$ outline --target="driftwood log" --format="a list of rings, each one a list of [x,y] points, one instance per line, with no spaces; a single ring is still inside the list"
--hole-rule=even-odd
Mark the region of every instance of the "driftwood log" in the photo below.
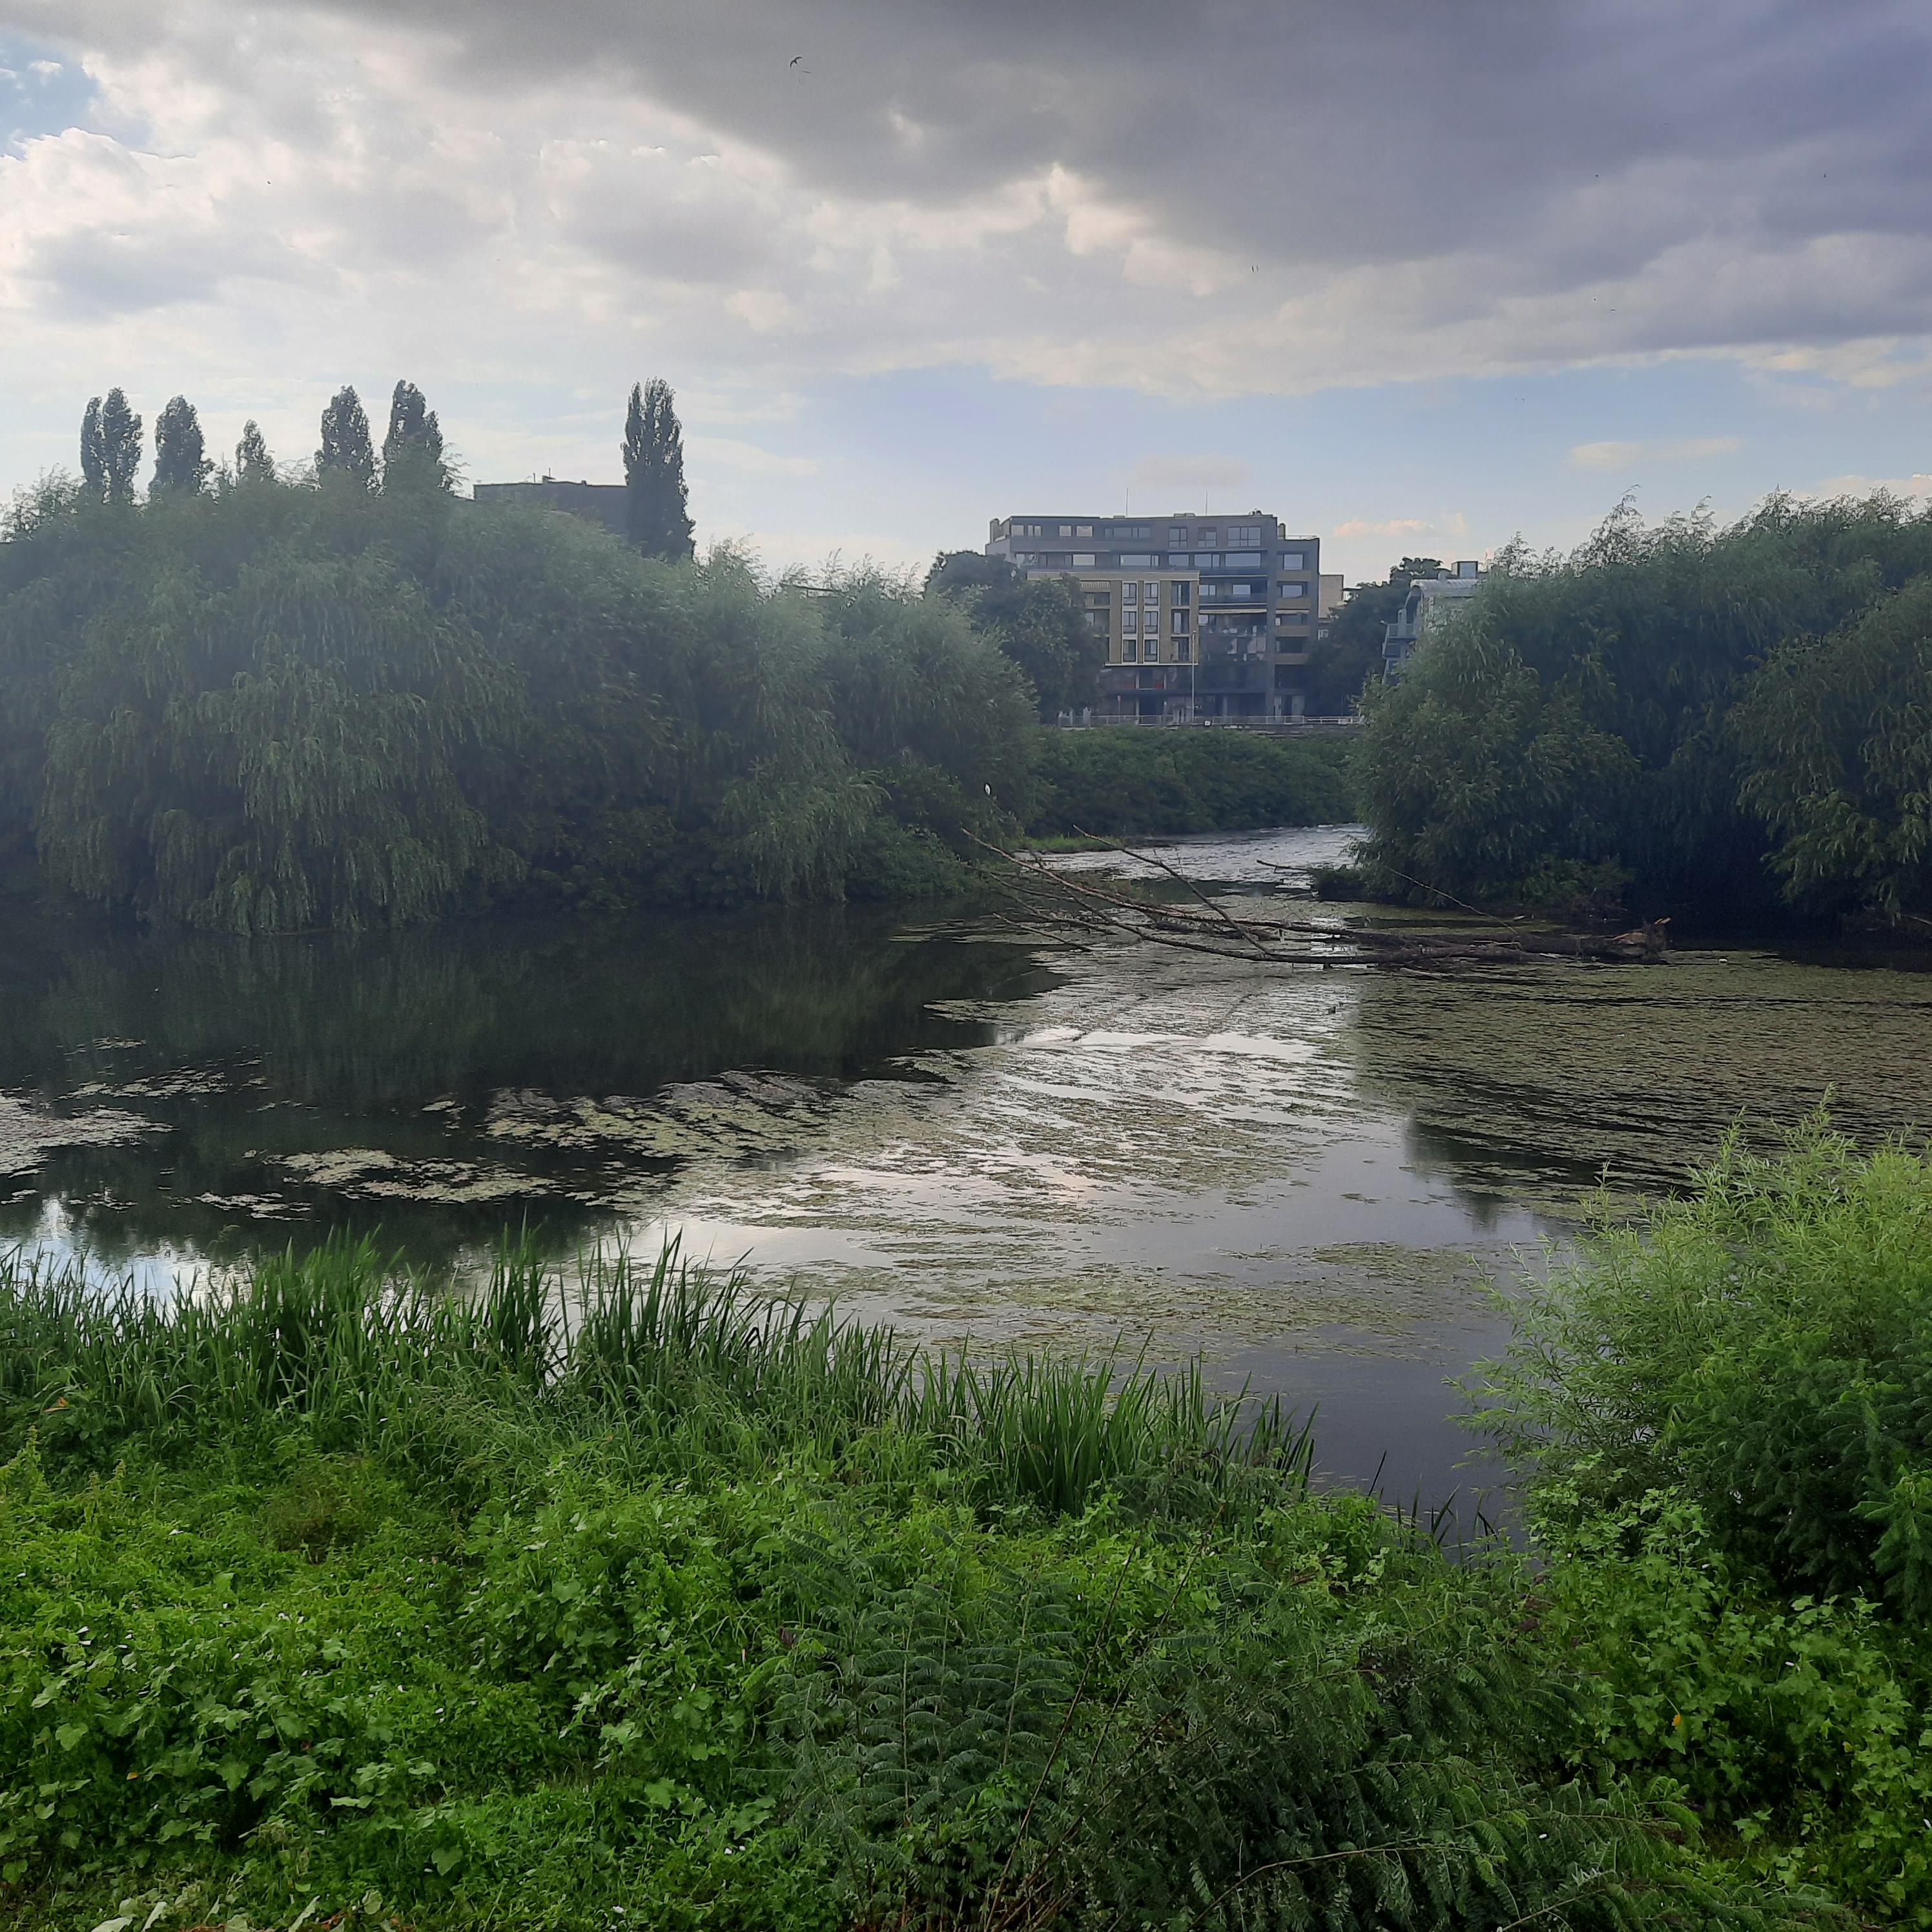
[[[1495,920],[1493,931],[1380,928],[1230,910],[1156,856],[1122,846],[1114,849],[1165,874],[1191,894],[1191,902],[1160,902],[1052,868],[1039,855],[986,844],[1016,870],[1001,875],[1020,903],[1012,922],[1046,926],[1066,935],[1122,939],[1262,963],[1377,966],[1415,970],[1524,966],[1552,962],[1654,963],[1666,956],[1667,920],[1658,920],[1613,935],[1534,931],[1514,921]]]

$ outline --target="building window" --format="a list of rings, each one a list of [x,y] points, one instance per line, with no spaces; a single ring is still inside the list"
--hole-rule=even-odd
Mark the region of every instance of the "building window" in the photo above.
[[[1190,662],[1190,648],[1189,639],[1184,636],[1178,636],[1173,640],[1173,656],[1175,662],[1184,663]]]
[[[1137,609],[1129,609],[1123,612],[1122,627],[1124,632],[1130,634],[1137,633],[1139,627],[1139,614]]]
[[[1136,581],[1124,582],[1121,589],[1121,598],[1124,605],[1134,605],[1138,602],[1138,586]]]
[[[1135,662],[1138,657],[1138,640],[1133,638],[1126,638],[1123,640],[1121,648],[1123,662]]]
[[[1172,614],[1170,628],[1174,635],[1178,636],[1186,634],[1190,628],[1190,614],[1184,610],[1177,610]]]
[[[1033,552],[1015,552],[1013,560],[1016,565],[1022,567],[1036,564],[1038,561],[1038,554]]]
[[[1230,551],[1226,556],[1226,566],[1232,568],[1258,570],[1262,568],[1262,557],[1258,551],[1240,554]]]
[[[1282,581],[1277,584],[1278,596],[1285,598],[1304,598],[1309,595],[1309,584],[1305,581]]]
[[[1076,569],[1095,568],[1096,560],[1094,554],[1085,554],[1075,553],[1072,557],[1072,566]]]
[[[1306,568],[1305,554],[1301,552],[1284,552],[1280,554],[1278,561],[1278,567],[1285,570],[1300,570]]]
[[[1262,540],[1262,526],[1258,525],[1230,526],[1226,540],[1231,547],[1248,546],[1258,546]]]
[[[1192,560],[1196,568],[1212,568],[1219,567],[1220,559],[1216,553],[1198,553],[1194,555]]]
[[[1184,526],[1169,526],[1167,541],[1171,547],[1185,545],[1189,541],[1189,533]]]
[[[1160,656],[1157,635],[1150,635],[1146,639],[1144,655],[1145,661],[1150,663],[1157,662]]]
[[[1078,537],[1090,539],[1094,535],[1094,526],[1081,525],[1077,526],[1072,533]]]
[[[1203,526],[1197,530],[1194,540],[1205,547],[1214,547],[1219,542],[1216,528],[1211,526]]]
[[[1192,586],[1186,582],[1176,580],[1170,584],[1171,603],[1177,607],[1186,608],[1192,602]]]
[[[1156,556],[1148,554],[1124,554],[1120,560],[1121,567],[1126,568],[1154,567],[1159,560]]]

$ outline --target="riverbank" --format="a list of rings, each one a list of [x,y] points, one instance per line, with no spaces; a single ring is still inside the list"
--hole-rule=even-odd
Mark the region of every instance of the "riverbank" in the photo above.
[[[1814,1136],[1770,1163],[1733,1155],[1638,1244],[1609,1234],[1526,1304],[1521,1348],[1493,1384],[1530,1484],[1540,1564],[1500,1546],[1448,1552],[1364,1496],[1312,1492],[1294,1418],[1216,1402],[1193,1377],[1163,1381],[1025,1354],[914,1358],[884,1332],[805,1316],[675,1265],[568,1281],[512,1248],[482,1294],[457,1303],[350,1244],[254,1269],[212,1298],[117,1304],[19,1264],[0,1272],[0,1510],[10,1558],[0,1588],[0,1908],[19,1924],[399,1924],[412,1927],[1324,1923],[1336,1925],[1745,1924],[1830,1917],[1815,1884],[1870,1917],[1918,1924],[1932,1906],[1922,1833],[1928,1660],[1916,1570],[1889,1562],[1876,1516],[1864,1545],[1870,1574],[1822,1593],[1712,1509],[1697,1458],[1666,1467],[1644,1412],[1664,1278],[1684,1310],[1720,1249],[1727,1279],[1781,1282],[1791,1319],[1734,1322],[1738,1336],[1822,1337],[1825,1354],[1924,1334],[1932,1173],[1903,1153],[1867,1159]],[[1787,1428],[1834,1414],[1830,1378],[1785,1392]],[[1908,1408],[1893,1428],[1901,1469],[1924,1456]],[[1850,1303],[1882,1253],[1883,1291]],[[1588,1360],[1559,1346],[1598,1322]]]

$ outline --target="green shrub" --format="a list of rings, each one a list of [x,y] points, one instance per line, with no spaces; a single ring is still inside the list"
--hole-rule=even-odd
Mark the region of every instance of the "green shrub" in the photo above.
[[[1811,1882],[1887,1922],[1931,1925],[1932,1584],[1927,1564],[1932,1401],[1932,1165],[1921,1150],[1896,1144],[1860,1151],[1816,1120],[1766,1155],[1734,1136],[1682,1198],[1656,1204],[1636,1226],[1600,1224],[1575,1258],[1512,1298],[1516,1339],[1484,1379],[1480,1420],[1500,1437],[1528,1474],[1530,1511],[1546,1560],[1537,1639],[1583,1667],[1589,1716],[1574,1759],[1631,1775],[1669,1774],[1727,1838],[1741,1866],[1789,1882]]]
[[[1039,790],[1027,830],[1043,838],[1083,832],[1114,837],[1346,822],[1353,814],[1346,743],[1331,736],[1293,740],[1253,732],[1148,727],[1038,732]]]

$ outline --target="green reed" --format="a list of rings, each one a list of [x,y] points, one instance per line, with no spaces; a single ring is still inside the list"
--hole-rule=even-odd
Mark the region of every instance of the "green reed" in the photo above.
[[[554,1444],[600,1437],[653,1466],[724,1460],[758,1465],[803,1450],[836,1458],[862,1436],[896,1442],[913,1460],[959,1467],[986,1490],[1073,1513],[1105,1489],[1186,1478],[1220,1496],[1234,1474],[1306,1480],[1308,1436],[1280,1406],[1210,1391],[1196,1362],[1171,1374],[1118,1358],[917,1348],[888,1327],[847,1319],[828,1304],[760,1293],[743,1270],[716,1271],[686,1259],[674,1240],[647,1262],[624,1252],[593,1252],[571,1264],[544,1260],[525,1239],[506,1238],[482,1280],[467,1288],[403,1266],[369,1240],[340,1238],[299,1255],[293,1249],[170,1298],[146,1292],[130,1278],[100,1281],[77,1262],[22,1252],[0,1258],[0,1428],[13,1445],[32,1426],[47,1447],[105,1458],[137,1437],[165,1450],[204,1446],[222,1433],[296,1425],[326,1446],[445,1461],[480,1414]]]

